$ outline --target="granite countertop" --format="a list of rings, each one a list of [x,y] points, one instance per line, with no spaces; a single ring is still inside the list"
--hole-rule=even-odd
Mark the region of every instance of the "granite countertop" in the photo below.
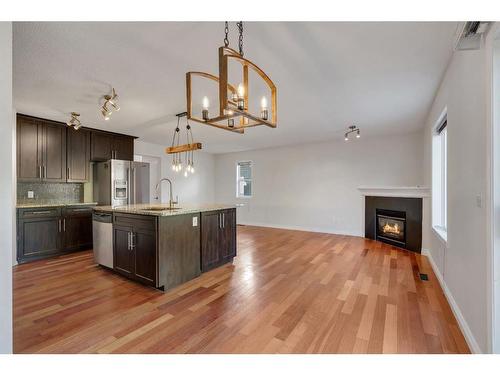
[[[180,205],[174,210],[168,210],[169,204],[135,204],[137,205],[116,206],[118,207],[106,206],[98,206],[94,207],[94,211],[115,212],[144,215],[155,216],[170,216],[201,212],[214,211],[218,210],[236,208],[236,205],[222,204],[198,205]]]
[[[95,202],[91,202],[69,203],[38,203],[32,202],[34,203],[26,203],[18,204],[17,203],[16,208],[33,208],[54,207],[63,207],[82,206],[94,206],[98,204]]]

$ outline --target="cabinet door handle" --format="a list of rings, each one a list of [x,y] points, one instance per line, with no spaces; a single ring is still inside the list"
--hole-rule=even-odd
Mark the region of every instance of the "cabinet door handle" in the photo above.
[[[131,250],[131,242],[130,237],[131,233],[129,231],[127,234],[128,239],[127,237],[128,243],[128,250]]]
[[[43,169],[43,175],[45,179],[46,177],[46,167],[44,164]]]
[[[69,180],[70,176],[70,167],[67,167],[67,177]]]
[[[30,213],[36,215],[45,214],[49,214],[53,211],[34,211]]]
[[[131,249],[132,251],[135,247],[135,243],[133,242],[135,242],[134,237],[135,239],[135,233],[131,232]]]
[[[63,220],[63,231],[66,232],[66,223],[65,225],[66,221],[65,223],[65,217]]]
[[[225,226],[225,213],[222,213],[222,227],[224,230]]]
[[[59,232],[61,232],[61,219],[58,220]]]
[[[42,176],[42,166],[40,165],[38,169],[39,169],[38,173],[39,171],[39,177],[41,180]]]

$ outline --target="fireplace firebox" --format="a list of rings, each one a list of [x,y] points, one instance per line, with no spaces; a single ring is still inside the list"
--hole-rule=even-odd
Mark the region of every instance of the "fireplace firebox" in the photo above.
[[[377,240],[401,247],[406,248],[406,213],[407,212],[381,209],[376,209],[375,231]]]

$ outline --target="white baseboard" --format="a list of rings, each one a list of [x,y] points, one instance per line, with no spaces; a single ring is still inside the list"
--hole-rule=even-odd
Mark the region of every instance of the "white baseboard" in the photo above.
[[[445,281],[434,260],[431,253],[428,249],[422,249],[421,254],[427,256],[433,270],[450,305],[454,315],[458,322],[461,330],[467,342],[472,353],[477,354],[482,354],[482,351],[479,346],[474,336],[461,311],[451,292],[447,286]]]
[[[305,231],[310,232],[323,233],[353,236],[364,237],[364,234],[358,232],[338,231],[332,231],[325,228],[310,227],[296,226],[291,226],[272,224],[265,223],[249,222],[239,222],[236,224],[241,225],[255,226],[262,227],[273,228],[290,230]]]

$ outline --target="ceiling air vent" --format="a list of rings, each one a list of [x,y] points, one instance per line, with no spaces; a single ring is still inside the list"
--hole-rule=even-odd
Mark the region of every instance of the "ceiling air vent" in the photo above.
[[[454,45],[454,50],[477,50],[481,48],[481,44],[483,36],[487,30],[490,23],[489,22],[473,21],[461,22],[457,28],[456,37]]]

